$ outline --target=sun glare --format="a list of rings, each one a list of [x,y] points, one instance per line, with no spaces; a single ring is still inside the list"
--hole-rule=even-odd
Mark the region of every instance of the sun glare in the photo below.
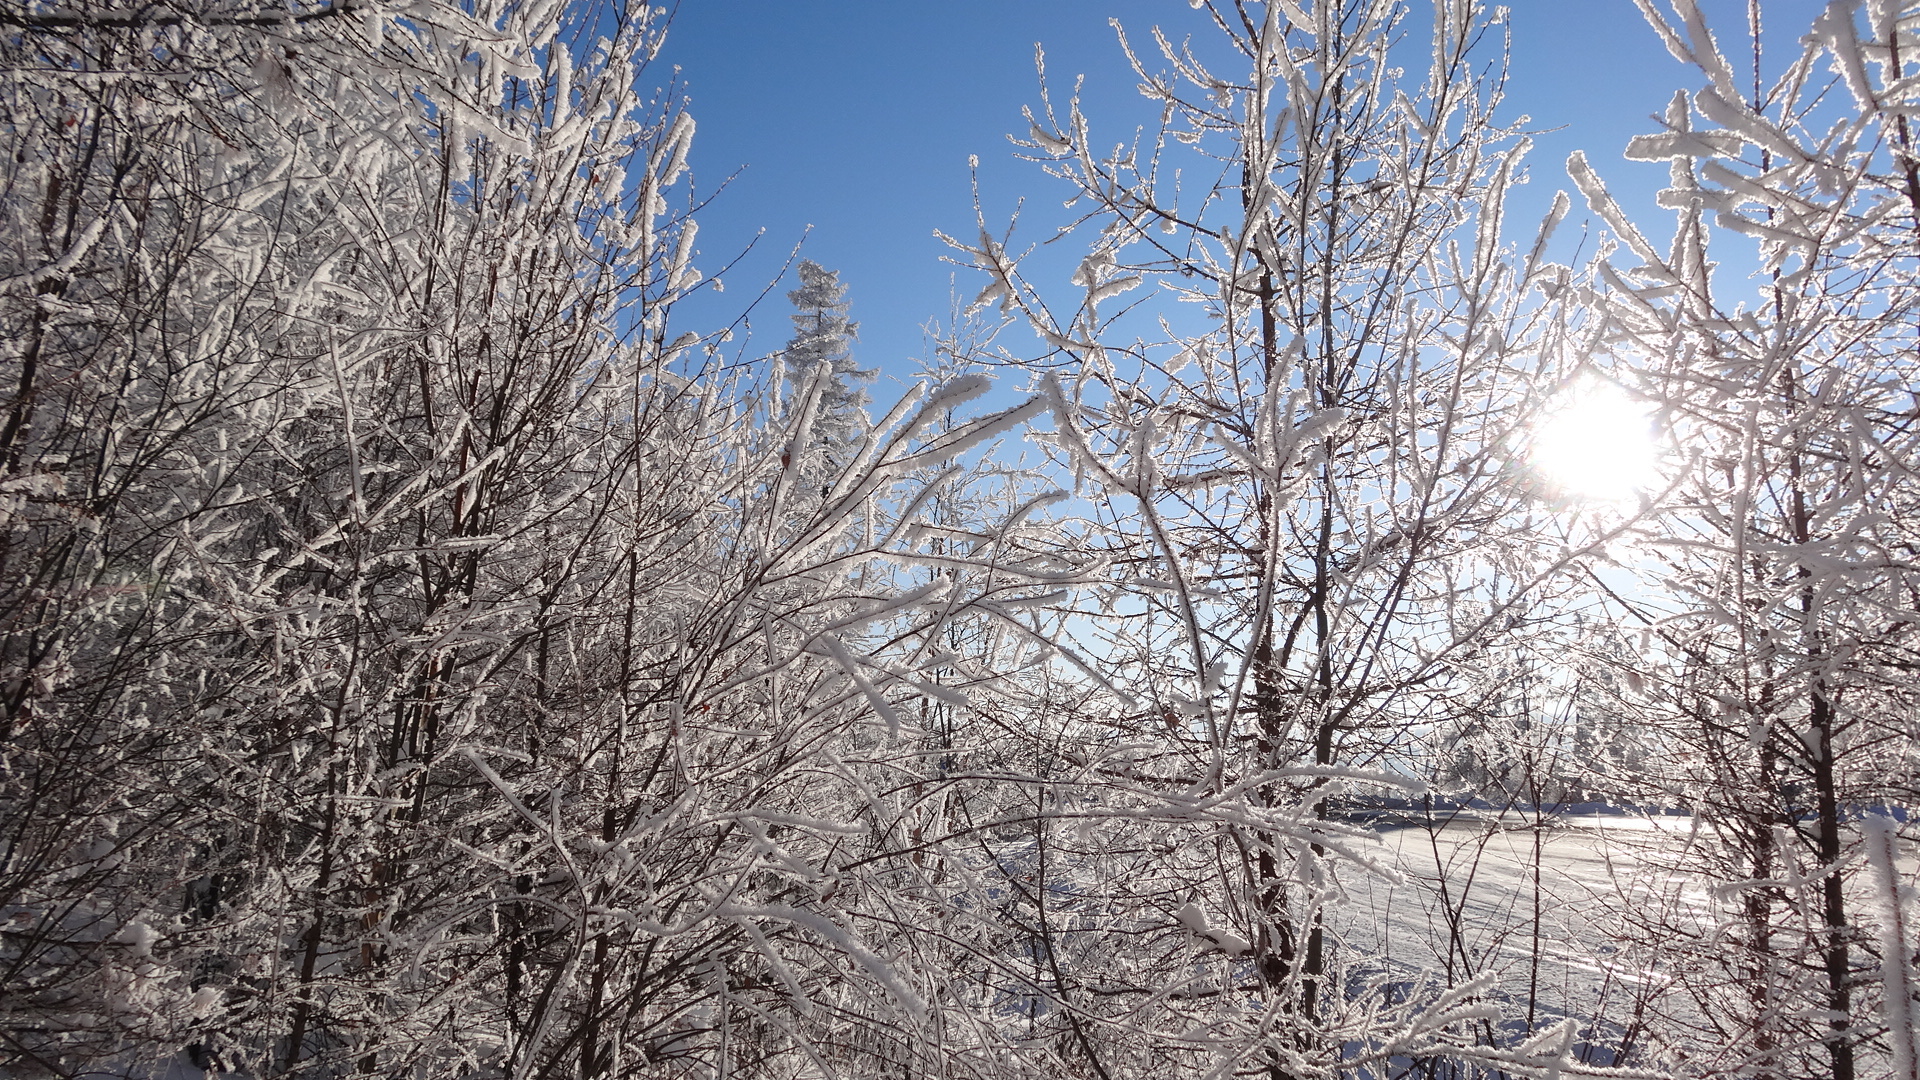
[[[1560,406],[1547,415],[1534,431],[1530,458],[1536,471],[1567,495],[1594,501],[1626,501],[1658,483],[1659,475],[1650,408],[1609,383],[1586,379],[1570,388]]]

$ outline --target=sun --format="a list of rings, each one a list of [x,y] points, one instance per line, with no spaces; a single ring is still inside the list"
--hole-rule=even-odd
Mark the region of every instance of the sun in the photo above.
[[[1567,389],[1560,403],[1534,427],[1529,456],[1534,469],[1564,494],[1591,501],[1618,502],[1634,500],[1639,493],[1658,485],[1661,479],[1650,406],[1629,396],[1615,384],[1591,378],[1580,380]]]

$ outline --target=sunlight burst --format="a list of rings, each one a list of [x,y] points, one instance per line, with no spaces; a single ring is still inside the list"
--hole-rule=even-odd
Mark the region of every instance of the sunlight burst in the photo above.
[[[1585,379],[1568,390],[1561,406],[1549,413],[1535,429],[1530,456],[1535,469],[1565,494],[1594,501],[1624,501],[1657,484],[1660,480],[1650,406],[1635,400],[1614,384]]]

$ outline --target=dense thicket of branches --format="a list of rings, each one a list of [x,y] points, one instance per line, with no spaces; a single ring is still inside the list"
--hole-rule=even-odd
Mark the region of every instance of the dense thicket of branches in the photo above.
[[[902,783],[927,771],[895,708],[961,689],[914,688],[925,665],[965,681],[946,627],[970,614],[1015,625],[1030,589],[1072,582],[1072,565],[1004,550],[1023,526],[1008,509],[937,563],[912,559],[915,519],[957,476],[944,463],[1018,418],[953,419],[985,382],[961,380],[834,445],[842,461],[822,489],[812,426],[835,372],[816,371],[774,417],[714,345],[670,328],[673,303],[698,283],[684,177],[692,120],[640,91],[663,29],[646,8],[589,5],[147,11],[134,18],[76,5],[29,16],[7,31],[5,522],[0,682],[4,705],[1,1036],[10,1070],[144,1069],[191,1044],[200,1064],[255,1073],[616,1074],[676,1062],[913,1059],[966,1034],[928,1026],[944,968],[916,961],[901,930],[929,924],[912,906]]]
[[[1160,124],[1109,152],[1080,101],[1046,97],[1017,141],[1073,198],[1086,256],[1058,297],[993,222],[953,246],[984,275],[969,337],[946,342],[945,372],[871,418],[853,387],[845,289],[807,261],[788,355],[753,360],[675,310],[700,283],[687,161],[695,124],[655,76],[665,14],[617,1],[101,5],[57,0],[0,15],[0,1069],[14,1075],[753,1076],[1917,1076],[1910,808],[1916,788],[1916,253],[1920,184],[1909,125],[1917,12],[1891,0],[1833,4],[1783,65],[1755,19],[1741,48],[1722,50],[1689,0],[1646,17],[1701,81],[1629,155],[1672,162],[1673,244],[1653,247],[1581,155],[1568,168],[1591,213],[1598,257],[1570,266],[1566,197],[1516,243],[1505,217],[1529,144],[1500,118],[1499,24],[1466,0],[1201,0],[1192,38],[1122,39]],[[1659,410],[1668,477],[1634,504],[1583,505],[1528,462],[1527,442],[1571,388],[1605,377]],[[1622,844],[1566,910],[1545,860],[1558,803],[1608,795],[1687,812],[1685,838]],[[1024,472],[997,462],[992,440],[1024,428],[1049,462]],[[1033,396],[999,413],[975,414],[986,365]],[[1751,241],[1752,280],[1709,258]],[[1510,881],[1482,863],[1520,835]],[[1355,812],[1397,811],[1389,844]]]

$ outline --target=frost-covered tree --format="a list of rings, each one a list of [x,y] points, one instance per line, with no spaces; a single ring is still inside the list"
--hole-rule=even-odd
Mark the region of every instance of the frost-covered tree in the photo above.
[[[795,332],[780,356],[792,385],[793,407],[812,409],[813,447],[824,459],[821,467],[830,471],[843,462],[849,449],[858,439],[865,421],[861,410],[869,398],[856,384],[871,380],[874,371],[857,368],[851,350],[859,325],[848,318],[847,288],[838,282],[838,274],[804,258],[795,269],[801,286],[788,292],[788,299],[797,311],[791,316]]]
[[[1609,352],[1619,376],[1659,403],[1682,457],[1673,497],[1645,538],[1637,586],[1617,599],[1639,626],[1648,681],[1641,715],[1662,718],[1668,745],[1645,764],[1651,779],[1692,810],[1703,829],[1677,862],[1662,868],[1674,884],[1665,904],[1628,908],[1644,956],[1677,975],[1648,1052],[1683,1075],[1880,1076],[1888,1055],[1913,1061],[1910,1011],[1878,988],[1907,985],[1908,945],[1886,954],[1859,865],[1861,816],[1912,803],[1914,773],[1915,541],[1915,335],[1920,306],[1914,275],[1920,196],[1910,125],[1913,12],[1902,3],[1830,4],[1780,65],[1770,65],[1757,4],[1738,48],[1722,50],[1692,0],[1663,12],[1639,5],[1662,41],[1702,82],[1674,98],[1661,132],[1634,139],[1628,157],[1672,163],[1661,204],[1677,212],[1672,245],[1656,249],[1614,202],[1581,156],[1569,168],[1615,240],[1600,273],[1609,288]],[[1703,875],[1714,883],[1705,910],[1676,883]]]
[[[1048,393],[1054,430],[1043,439],[1087,501],[1079,534],[1113,566],[1082,627],[1114,696],[1055,736],[1071,761],[1046,808],[1056,887],[1040,884],[1021,917],[1041,928],[1050,1029],[1099,1072],[1246,1070],[1281,1078],[1386,1070],[1393,1055],[1508,1061],[1547,1050],[1504,1047],[1471,998],[1492,986],[1477,968],[1438,988],[1424,971],[1380,971],[1344,945],[1334,900],[1368,857],[1363,833],[1331,820],[1332,807],[1353,788],[1403,790],[1416,739],[1461,711],[1465,678],[1489,645],[1523,625],[1518,605],[1541,585],[1549,564],[1530,543],[1543,518],[1516,457],[1519,435],[1569,346],[1568,271],[1543,256],[1561,201],[1528,252],[1512,252],[1503,234],[1504,197],[1519,175],[1526,142],[1492,118],[1501,84],[1482,69],[1487,21],[1472,5],[1440,2],[1428,10],[1368,0],[1306,4],[1199,3],[1217,37],[1193,42],[1154,32],[1162,72],[1127,48],[1161,125],[1120,143],[1104,142],[1078,104],[1049,101],[1018,142],[1070,189],[1088,250],[1064,293],[1039,283],[1005,235],[952,244],[988,278],[976,307],[995,305],[1042,341],[1038,353],[1006,350]],[[1411,75],[1394,41],[1428,16]]]

